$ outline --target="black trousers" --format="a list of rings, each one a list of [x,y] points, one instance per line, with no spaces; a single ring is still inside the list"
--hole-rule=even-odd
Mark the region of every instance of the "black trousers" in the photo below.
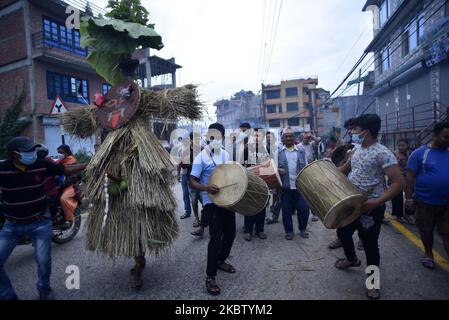
[[[254,229],[256,233],[264,232],[264,228],[266,213],[266,208],[265,208],[255,216],[245,216],[244,219],[244,229],[245,233],[253,233]]]
[[[400,218],[404,216],[404,205],[403,192],[400,192],[397,196],[392,199],[392,215],[397,217]]]
[[[210,238],[208,246],[207,265],[207,276],[212,277],[216,276],[218,268],[218,264],[225,261],[228,257],[230,253],[236,233],[236,224],[235,213],[219,207],[213,204],[208,204],[203,208],[208,221]]]
[[[373,225],[366,229],[362,224],[361,217],[356,220],[352,223],[342,228],[337,229],[337,234],[341,241],[344,249],[345,255],[348,260],[353,261],[356,257],[356,252],[352,236],[357,229],[360,240],[361,238],[365,252],[367,262],[367,266],[373,265],[380,266],[380,256],[378,244],[378,240],[385,211],[385,204],[373,210],[370,214],[373,219]]]

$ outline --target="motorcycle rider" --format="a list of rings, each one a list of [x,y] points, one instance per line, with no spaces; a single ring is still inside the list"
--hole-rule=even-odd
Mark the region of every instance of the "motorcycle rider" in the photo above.
[[[87,165],[83,164],[66,167],[44,160],[38,159],[36,149],[42,145],[35,144],[29,137],[15,137],[6,144],[9,159],[0,164],[0,187],[6,221],[5,225],[0,231],[0,300],[18,299],[4,268],[5,263],[22,236],[28,236],[32,240],[35,252],[35,256],[38,267],[38,279],[37,286],[40,300],[52,299],[54,295],[50,285],[51,263],[51,242],[53,234],[51,220],[49,219],[47,197],[45,191],[45,181],[47,177],[68,174],[72,174],[82,171]]]

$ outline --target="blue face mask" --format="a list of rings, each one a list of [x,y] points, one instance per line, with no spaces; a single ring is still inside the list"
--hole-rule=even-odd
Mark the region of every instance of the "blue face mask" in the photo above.
[[[364,137],[362,134],[354,134],[353,133],[352,138],[353,143],[358,144],[363,144],[365,138]]]
[[[36,151],[31,151],[27,152],[24,152],[18,153],[20,156],[19,162],[23,164],[24,165],[30,165],[36,162],[37,158],[37,154]]]

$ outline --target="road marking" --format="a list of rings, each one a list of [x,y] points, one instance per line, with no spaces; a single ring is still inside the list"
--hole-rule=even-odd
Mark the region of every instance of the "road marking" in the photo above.
[[[392,224],[394,228],[400,232],[414,244],[423,252],[424,252],[424,248],[422,243],[420,239],[412,232],[402,224],[399,222],[395,220],[390,219],[390,223]],[[449,262],[441,255],[437,252],[438,251],[433,250],[434,257],[434,261],[444,270],[449,273]],[[386,213],[387,218],[391,218],[392,217],[390,213]]]

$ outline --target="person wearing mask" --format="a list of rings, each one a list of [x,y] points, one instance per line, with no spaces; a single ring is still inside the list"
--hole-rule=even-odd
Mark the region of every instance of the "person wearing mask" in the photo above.
[[[74,218],[74,213],[78,205],[78,202],[75,196],[76,195],[76,191],[73,184],[80,180],[80,176],[77,174],[75,175],[66,175],[62,187],[62,194],[60,197],[60,203],[62,208],[64,212],[64,216],[66,223],[66,227],[70,227],[73,222]],[[69,146],[67,145],[62,145],[57,148],[58,158],[57,163],[62,165],[68,167],[74,164],[77,164],[77,160],[74,156]]]
[[[192,212],[191,201],[189,189],[189,177],[191,169],[191,164],[189,156],[191,150],[193,150],[193,139],[184,139],[183,140],[181,136],[180,145],[178,149],[178,158],[181,160],[177,168],[177,179],[181,184],[183,193],[184,209],[184,214],[179,219],[185,219],[190,217]],[[191,134],[193,137],[193,132]],[[193,152],[191,155],[193,156]]]
[[[48,199],[48,203],[49,211],[52,217],[56,214],[58,203],[58,199],[60,194],[59,190],[60,184],[59,178],[54,176],[50,176],[46,178],[45,187],[45,192]],[[50,162],[55,163],[53,159],[49,155],[48,157],[49,152],[48,148],[44,145],[40,145],[42,146],[36,148],[37,156],[39,160],[45,160]]]
[[[293,130],[289,127],[282,132],[284,146],[279,153],[278,167],[282,182],[282,192],[281,196],[282,206],[282,217],[287,240],[293,240],[294,236],[293,220],[292,216],[295,209],[298,211],[298,225],[301,238],[308,238],[310,234],[306,231],[309,215],[309,208],[305,200],[296,188],[296,178],[300,171],[307,165],[306,154],[304,148],[299,145],[295,145],[295,138]]]
[[[282,188],[271,189],[272,197],[272,204],[270,207],[270,212],[272,213],[272,217],[266,219],[266,224],[273,224],[278,222],[282,204],[281,201],[281,192]],[[276,164],[278,160],[278,155],[280,146],[276,142],[276,138],[273,132],[268,131],[266,135],[266,145],[267,151],[271,159],[275,160]]]
[[[432,142],[417,149],[411,155],[407,164],[407,181],[405,195],[406,199],[405,204],[410,211],[416,209],[416,224],[419,230],[421,238],[425,251],[424,257],[421,260],[421,264],[425,267],[431,269],[435,269],[435,265],[433,253],[434,230],[437,229],[443,240],[444,248],[449,257],[449,122],[441,122],[434,125],[433,132]]]
[[[0,182],[1,200],[4,205],[3,211],[7,222],[0,231],[0,300],[9,300],[18,299],[4,268],[6,262],[21,237],[26,236],[30,237],[33,243],[37,265],[37,286],[40,300],[46,300],[54,298],[54,293],[50,286],[51,264],[51,242],[53,235],[51,218],[48,212],[48,205],[45,187],[45,181],[48,177],[66,174],[73,174],[84,170],[87,165],[75,165],[67,167],[46,160],[38,159],[36,149],[42,146],[34,143],[29,137],[16,137],[9,141],[6,146],[9,158],[5,161],[0,163]]]
[[[209,194],[217,194],[220,190],[217,186],[208,184],[210,176],[216,167],[229,161],[229,154],[223,147],[225,132],[224,126],[218,123],[214,123],[209,126],[206,136],[209,145],[195,157],[193,164],[189,182],[191,187],[195,189],[200,190],[204,206],[204,214],[206,215],[209,228],[210,238],[207,253],[206,286],[207,292],[211,295],[219,295],[221,291],[216,281],[217,270],[221,270],[228,273],[235,273],[236,271],[232,265],[226,262],[232,248],[236,233],[235,213],[217,206],[210,199]]]
[[[335,268],[344,269],[361,266],[361,262],[357,257],[352,236],[357,229],[365,251],[367,266],[380,266],[380,254],[378,240],[385,211],[385,203],[393,199],[404,188],[404,181],[395,156],[388,148],[378,143],[377,139],[381,126],[381,120],[377,114],[364,114],[354,120],[352,134],[353,141],[360,144],[348,162],[338,169],[344,174],[348,175],[349,179],[368,200],[361,207],[362,215],[352,223],[344,227],[337,229],[338,236],[342,243],[346,258],[335,261]],[[367,289],[366,294],[368,299],[380,299],[380,289]],[[386,175],[390,183],[387,189],[385,179]]]
[[[254,164],[255,165],[271,160],[270,159],[269,155],[264,145],[264,134],[262,129],[256,128],[250,138],[251,143],[245,143],[245,149],[248,152],[245,152],[246,158],[241,156],[240,158],[248,169],[250,167]],[[253,236],[253,232],[255,231],[255,236],[263,240],[267,238],[267,236],[264,231],[265,220],[266,214],[266,208],[260,211],[260,212],[253,216],[244,216],[244,240],[251,241]]]

